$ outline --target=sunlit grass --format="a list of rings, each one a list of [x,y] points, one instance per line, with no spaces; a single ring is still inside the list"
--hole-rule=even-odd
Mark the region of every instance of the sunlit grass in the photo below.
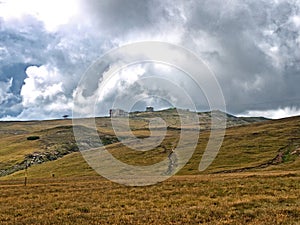
[[[101,177],[86,163],[80,152],[74,152],[54,161],[50,161],[29,167],[27,171],[28,184],[24,186],[24,170],[0,178],[0,224],[300,224],[300,158],[298,153],[291,156],[291,152],[300,147],[300,117],[271,121],[228,128],[220,151],[213,163],[203,172],[197,171],[211,131],[201,130],[197,147],[191,159],[175,176],[166,181],[147,187],[128,187],[113,183]],[[57,121],[1,123],[0,152],[0,169],[7,168],[23,160],[26,154],[45,151],[54,151],[73,144],[74,140],[70,119]],[[169,129],[161,144],[151,151],[136,151],[125,146],[121,143],[107,144],[106,149],[117,159],[131,165],[149,165],[165,159],[172,148],[178,144],[180,129]],[[142,140],[149,135],[148,123],[144,120],[133,119],[131,123],[131,128],[136,136]],[[96,118],[98,132],[109,142],[113,133],[109,118]],[[264,167],[260,167],[276,157],[281,151],[287,152],[282,162]],[[40,140],[28,141],[27,137],[33,135],[39,136]],[[176,122],[169,118],[169,123],[176,127]],[[225,173],[239,169],[244,172]],[[186,140],[186,146],[194,140]]]
[[[127,187],[116,184],[97,176],[66,178],[30,179],[28,185],[24,187],[21,180],[7,181],[0,181],[1,192],[0,197],[0,219],[2,224],[131,224],[248,224],[296,224],[300,219],[300,186],[300,174],[295,172],[285,173],[281,172],[265,174],[253,173],[218,175],[176,176],[162,183],[147,187]]]

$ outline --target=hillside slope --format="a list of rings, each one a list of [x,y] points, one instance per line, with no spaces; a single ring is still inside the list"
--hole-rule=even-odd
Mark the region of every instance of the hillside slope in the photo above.
[[[0,148],[0,172],[2,176],[13,177],[23,176],[25,167],[29,164],[28,174],[33,177],[47,177],[53,174],[60,176],[76,176],[96,174],[83,159],[77,148],[73,134],[71,120],[59,120],[55,121],[17,122],[0,122],[1,129]],[[300,117],[296,117],[270,121],[262,119],[263,122],[251,123],[232,116],[231,123],[237,122],[226,130],[226,135],[223,144],[217,157],[212,164],[204,173],[217,173],[240,172],[252,170],[300,170],[299,150],[300,144]],[[132,150],[121,144],[114,135],[109,118],[97,118],[96,122],[99,136],[103,143],[107,145],[107,149],[118,159],[126,163],[134,165],[149,165],[162,160],[168,156],[172,147],[177,143],[180,132],[176,117],[172,112],[164,111],[156,114],[148,114],[148,116],[160,116],[164,118],[168,126],[167,135],[159,147],[153,150],[144,152]],[[207,143],[210,131],[205,129],[200,135],[198,145],[191,159],[187,164],[178,174],[199,174],[198,166]],[[149,134],[147,116],[139,114],[130,120],[131,127],[135,135],[141,138],[147,137]],[[27,140],[27,137],[38,136],[38,140]],[[209,116],[202,115],[209,125]],[[258,121],[253,118],[247,121]],[[94,145],[93,141],[88,144]]]

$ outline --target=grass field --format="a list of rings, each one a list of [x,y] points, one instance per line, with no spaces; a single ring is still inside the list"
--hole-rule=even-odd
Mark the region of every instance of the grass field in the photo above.
[[[236,119],[232,117],[231,126],[226,131],[225,139],[217,157],[205,172],[198,172],[198,166],[207,143],[210,131],[206,130],[201,131],[196,149],[191,159],[176,175],[166,181],[147,187],[129,187],[116,184],[101,177],[86,163],[81,154],[74,147],[75,140],[72,134],[72,121],[68,120],[25,122],[0,122],[0,170],[5,171],[23,163],[27,156],[37,154],[47,157],[41,162],[35,161],[27,170],[28,184],[24,187],[24,178],[25,172],[21,167],[10,174],[0,177],[0,224],[300,224],[300,116],[279,120],[248,123],[243,120],[234,124]],[[105,141],[107,149],[118,159],[131,165],[149,165],[165,158],[176,143],[180,133],[179,124],[175,116],[159,112],[160,116],[165,116],[168,126],[172,126],[161,144],[155,150],[143,152],[134,151],[118,142],[114,135],[109,118],[100,118],[96,120],[98,132],[102,141]],[[147,120],[137,117],[130,121],[131,128],[136,136],[143,138],[149,135]],[[38,140],[26,140],[30,136],[39,136]],[[49,155],[58,156],[54,161],[47,159]]]
[[[39,179],[31,179],[28,185],[24,187],[21,180],[0,181],[0,202],[1,206],[0,217],[1,224],[279,224],[299,224],[300,220],[300,176],[299,172],[253,173],[245,173],[188,176],[176,176],[162,183],[146,187],[128,187],[113,183],[98,176]]]

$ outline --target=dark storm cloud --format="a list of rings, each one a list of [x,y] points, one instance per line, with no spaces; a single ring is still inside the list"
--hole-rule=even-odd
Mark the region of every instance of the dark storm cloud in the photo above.
[[[300,78],[300,0],[277,1],[273,0],[245,1],[227,0],[221,1],[215,0],[191,1],[168,0],[164,1],[152,0],[143,1],[137,0],[80,0],[81,14],[69,23],[61,26],[54,32],[50,32],[45,29],[42,21],[30,16],[24,16],[20,19],[6,20],[0,19],[0,81],[3,88],[7,92],[0,92],[2,101],[1,106],[0,117],[8,115],[16,116],[20,113],[19,118],[35,118],[39,113],[46,117],[50,112],[53,117],[60,114],[67,109],[63,106],[72,102],[72,95],[81,76],[91,63],[104,53],[109,50],[125,43],[148,40],[165,41],[180,45],[189,49],[205,61],[216,75],[225,96],[228,112],[246,114],[250,111],[275,111],[280,108],[293,107],[294,111],[300,111],[300,96],[298,90]],[[199,109],[205,110],[201,104],[202,100],[196,100],[199,91],[191,87],[189,83],[182,79],[182,87],[189,90]],[[112,91],[105,100],[107,106],[118,92]],[[44,89],[48,85],[62,91],[44,93]],[[29,73],[25,74],[26,68],[35,64],[36,73]],[[30,88],[34,88],[34,93],[42,96],[32,96],[27,92]],[[130,97],[131,90],[125,95]],[[43,78],[37,73],[44,74]],[[55,99],[57,105],[52,104]],[[94,82],[95,89],[98,83]],[[30,102],[30,108],[26,103]]]
[[[163,36],[168,36],[183,24],[180,11],[176,6],[182,5],[182,2],[176,2],[175,4],[171,1],[148,0],[144,1],[134,0],[112,0],[108,1],[88,0],[87,1],[81,0],[82,9],[85,11],[84,14],[89,22],[94,25],[96,30],[103,36],[117,44],[135,41],[150,40],[156,40],[169,39]],[[174,36],[181,35],[177,32]]]
[[[286,99],[296,98],[300,96],[297,90],[299,81],[299,49],[299,28],[290,20],[294,16],[299,16],[299,4],[291,3],[282,1],[278,4],[270,1],[224,1],[223,4],[217,4],[219,1],[202,1],[202,5],[195,1],[188,10],[190,12],[187,24],[187,40],[198,39],[202,31],[206,34],[208,39],[211,38],[219,47],[214,54],[210,54],[210,47],[213,51],[215,46],[208,46],[207,49],[196,49],[197,43],[191,41],[188,45],[191,49],[192,45],[205,59],[216,73],[224,93],[226,100],[228,110],[234,113],[240,113],[249,110],[266,110],[289,106],[290,104]],[[294,101],[294,105],[300,108],[300,99]]]
[[[82,2],[91,17],[91,21],[101,28],[100,32],[102,32],[117,35],[123,34],[133,29],[146,29],[149,27],[151,9],[150,7],[152,7],[149,3],[149,1],[129,0],[122,0],[124,1],[116,0],[105,1],[91,0]]]
[[[52,107],[47,111],[47,107],[54,101],[61,98],[62,94],[67,100],[71,101],[74,88],[75,88],[80,77],[92,61],[97,58],[102,47],[99,43],[100,38],[90,37],[87,41],[81,34],[82,30],[74,29],[74,26],[67,26],[63,29],[54,33],[50,33],[45,30],[43,23],[30,16],[25,16],[20,20],[10,20],[5,22],[1,21],[0,38],[0,82],[8,85],[8,81],[11,80],[11,84],[1,96],[6,101],[1,101],[0,106],[0,118],[5,117],[32,118],[41,119],[48,115],[53,114],[53,118],[57,117],[57,113],[71,113],[71,107],[66,110],[64,106],[57,105],[57,110]],[[39,96],[28,96],[22,89],[24,90],[29,81],[34,81],[35,85],[33,90],[28,90],[32,95],[43,92],[48,84],[51,85],[51,73],[56,70],[57,81],[62,83],[62,92],[54,96],[43,97]],[[30,75],[25,71],[31,66],[39,67],[46,66],[50,73],[44,73],[45,79],[41,79]],[[29,97],[35,100],[34,104],[27,105],[25,99]],[[62,104],[66,103],[63,100]]]
[[[290,102],[285,100],[294,98],[294,105],[300,108],[300,100],[295,100],[299,96],[298,92],[299,70],[299,28],[292,21],[293,16],[299,16],[299,3],[294,1],[250,1],[207,1],[187,1],[183,3],[179,1],[164,1],[162,5],[156,1],[147,1],[142,4],[138,1],[119,1],[115,0],[110,2],[102,1],[84,1],[99,29],[104,32],[108,32],[112,36],[125,36],[138,30],[141,37],[155,29],[162,33],[171,32],[174,24],[182,26],[182,33],[177,34],[182,37],[177,44],[182,45],[194,51],[208,63],[218,78],[226,99],[228,110],[233,113],[240,113],[250,110],[265,110],[290,106]]]
[[[43,25],[31,17],[24,17],[22,21],[1,22],[0,37],[0,46],[1,50],[0,57],[0,81],[4,82],[7,80],[12,80],[10,87],[6,90],[5,101],[1,102],[1,106],[0,117],[11,116],[15,116],[21,113],[23,109],[21,104],[22,100],[20,95],[21,89],[24,84],[24,79],[28,76],[25,72],[28,66],[42,64],[46,62],[47,60],[42,53],[46,48],[49,42],[53,37],[47,34],[43,30]]]

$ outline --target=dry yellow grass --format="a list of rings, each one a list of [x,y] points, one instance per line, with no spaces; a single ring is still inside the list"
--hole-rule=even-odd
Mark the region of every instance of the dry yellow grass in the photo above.
[[[251,173],[218,175],[176,176],[162,183],[146,187],[128,187],[119,185],[106,180],[98,176],[63,178],[30,179],[28,186],[24,187],[21,179],[0,182],[0,218],[1,224],[254,224],[300,224],[300,176],[299,172],[283,172],[269,173]]]
[[[113,183],[97,175],[95,171],[86,163],[79,152],[72,153],[57,160],[31,166],[28,170],[28,185],[24,187],[24,171],[19,171],[7,176],[0,178],[0,218],[1,224],[254,224],[300,224],[300,158],[298,154],[292,154],[300,145],[300,117],[240,126],[227,129],[223,144],[217,157],[207,170],[201,173],[197,170],[209,136],[209,131],[201,132],[196,150],[187,165],[175,176],[164,182],[149,187],[128,187]],[[13,164],[23,159],[26,154],[38,151],[48,151],[58,149],[73,142],[71,121],[67,120],[54,121],[11,123],[1,123],[0,152],[1,169]],[[127,148],[119,143],[115,143],[107,146],[109,151],[118,159],[133,165],[145,165],[162,160],[178,140],[179,130],[171,129],[160,146],[152,151],[144,152],[137,152]],[[135,119],[131,121],[132,128],[137,136],[145,137],[149,134],[147,122]],[[101,134],[112,135],[113,132],[108,118],[101,118],[96,120],[98,129]],[[280,151],[284,152],[281,162],[262,167],[258,167],[271,160],[278,155]],[[39,135],[41,140],[29,141],[25,138],[31,135]],[[225,171],[240,169],[244,172],[224,173]],[[179,125],[170,116],[169,121],[175,126]]]

